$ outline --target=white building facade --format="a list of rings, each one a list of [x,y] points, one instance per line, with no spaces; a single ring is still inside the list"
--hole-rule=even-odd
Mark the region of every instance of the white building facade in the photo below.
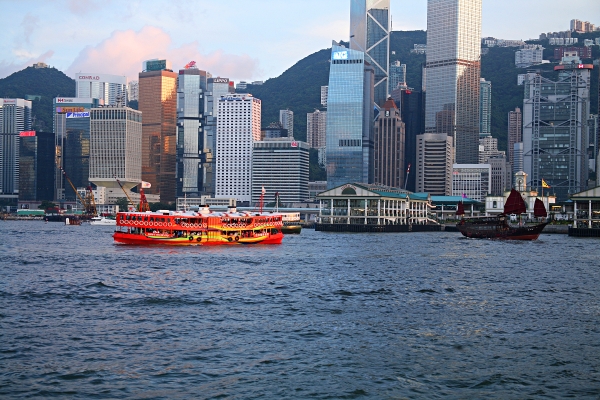
[[[279,113],[279,121],[282,125],[284,129],[287,129],[289,138],[294,138],[293,131],[294,122],[293,124],[294,117],[294,112],[288,109],[287,109],[285,110],[280,110]]]
[[[315,110],[313,113],[307,113],[307,140],[310,147],[318,149],[326,147],[326,135],[327,115],[326,111]]]
[[[218,113],[216,143],[216,197],[228,197],[235,198],[241,202],[250,202],[252,195],[251,191],[252,187],[251,181],[253,144],[261,139],[261,101],[249,94],[230,94],[222,97],[218,100]]]
[[[416,192],[422,192],[442,196],[451,194],[452,188],[451,184],[453,152],[452,137],[444,134],[425,134],[416,136],[416,147],[417,151],[416,158],[417,159],[415,171],[416,175]]]
[[[104,104],[113,106],[118,105],[123,106],[127,106],[127,77],[107,74],[83,73],[77,73],[75,77],[76,85],[76,97],[81,98],[93,98],[103,100]]]
[[[453,164],[452,181],[452,195],[466,197],[473,200],[484,202],[486,197],[490,193],[491,167],[489,164]]]

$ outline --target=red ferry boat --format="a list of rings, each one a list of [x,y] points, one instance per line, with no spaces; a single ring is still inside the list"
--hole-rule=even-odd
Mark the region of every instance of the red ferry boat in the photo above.
[[[284,236],[281,230],[283,223],[281,214],[249,212],[237,212],[234,207],[225,212],[212,212],[205,206],[197,212],[160,211],[156,212],[119,212],[116,217],[116,230],[113,236],[115,242],[134,245],[221,245],[262,244],[280,244]]]

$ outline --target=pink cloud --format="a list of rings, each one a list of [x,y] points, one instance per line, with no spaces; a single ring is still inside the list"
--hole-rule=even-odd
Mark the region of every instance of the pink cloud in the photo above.
[[[199,69],[206,70],[214,75],[239,79],[250,79],[258,73],[258,62],[247,55],[241,55],[227,54],[220,50],[207,54],[200,54],[198,42],[187,43],[179,47],[174,47],[170,35],[161,29],[149,25],[138,31],[131,30],[121,31],[114,31],[111,36],[95,46],[88,46],[82,50],[76,59],[66,71],[67,75],[72,76],[79,72],[104,73],[127,76],[128,80],[137,80],[142,68],[142,61],[156,58],[170,60],[174,71],[184,67],[189,61],[194,60]]]

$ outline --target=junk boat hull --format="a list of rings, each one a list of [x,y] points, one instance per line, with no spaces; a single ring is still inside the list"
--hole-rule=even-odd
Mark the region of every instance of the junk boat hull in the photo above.
[[[132,245],[172,245],[176,246],[265,244],[280,244],[284,236],[282,229],[282,218],[279,214],[245,213],[230,212],[226,213],[210,213],[207,208],[202,213],[165,211],[153,212],[132,212],[118,213],[116,219],[117,229],[113,235],[115,242]]]
[[[460,221],[457,225],[458,230],[466,237],[471,238],[480,238],[510,240],[537,240],[547,223],[547,222],[534,225],[514,226],[509,225],[505,215],[501,215],[496,217],[483,217],[465,218]]]

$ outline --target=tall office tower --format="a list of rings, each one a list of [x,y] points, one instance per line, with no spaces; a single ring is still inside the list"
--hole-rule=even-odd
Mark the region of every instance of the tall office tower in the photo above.
[[[83,73],[77,73],[75,78],[76,84],[76,97],[81,98],[94,98],[102,100],[104,104],[113,106],[117,105],[124,106],[127,104],[127,78],[123,76],[105,74]]]
[[[75,201],[78,197],[69,184],[65,180],[60,168],[63,168],[70,180],[76,188],[87,187],[89,183],[90,132],[90,109],[100,105],[100,100],[91,98],[65,98],[59,97],[54,99],[53,106],[53,117],[57,167],[55,171],[55,200]]]
[[[216,196],[234,198],[241,202],[251,202],[252,159],[253,143],[261,139],[261,101],[249,94],[229,94],[218,99],[218,112],[216,146],[217,153],[216,172]]]
[[[389,56],[390,34],[390,0],[351,0],[350,31],[350,49],[366,53],[365,59],[374,69],[374,101],[377,105],[382,106],[388,98]]]
[[[212,196],[214,196],[216,185],[216,137],[218,114],[218,102],[221,97],[235,92],[234,82],[227,78],[215,77],[216,78],[208,77],[207,82],[207,91],[204,97],[205,101],[205,123],[204,130],[206,134],[207,144],[208,147],[211,151],[213,156],[210,162],[212,169]]]
[[[600,124],[598,124],[596,135],[596,142],[598,145],[596,149],[596,186],[600,186]],[[600,118],[600,84],[598,86],[598,98],[597,96],[598,102],[598,118]],[[598,81],[600,82],[600,68],[598,68],[599,72],[598,73]],[[598,44],[598,39],[596,39],[596,40]]]
[[[425,192],[434,195],[451,195],[452,191],[452,165],[453,154],[452,137],[444,134],[433,134],[429,133],[416,136],[417,159],[415,168],[416,180],[416,192]]]
[[[25,131],[31,131],[32,109],[32,102],[27,100],[15,98],[11,99],[5,98],[0,98],[0,195],[5,195],[9,198],[17,199],[19,191],[19,133]]]
[[[323,107],[327,107],[328,90],[328,86],[321,86],[320,97],[320,102]]]
[[[481,164],[486,164],[489,158],[499,156],[505,156],[505,151],[498,151],[498,139],[494,138],[490,136],[486,136],[479,140],[479,158],[478,162]]]
[[[328,110],[326,134],[326,164],[328,187],[332,188],[350,182],[372,183],[373,177],[373,119],[374,114],[373,101],[373,92],[374,68],[365,60],[365,53],[355,50],[348,49],[343,46],[333,42],[329,80],[328,99]]]
[[[293,120],[294,122],[294,116],[293,112],[288,109],[284,110],[280,110],[279,113],[279,121],[282,125],[284,129],[287,129],[288,133],[288,137],[293,138],[294,136],[293,132],[294,133],[293,129],[294,125]]]
[[[490,81],[487,81],[483,78],[481,78],[480,83],[480,92],[479,115],[480,119],[479,124],[480,128],[479,129],[480,137],[483,137],[491,135],[491,101],[492,97],[491,95],[492,85]]]
[[[307,142],[290,140],[289,138],[281,138],[254,142],[253,146],[252,161],[252,204],[258,204],[263,188],[265,189],[265,203],[275,202],[275,194],[279,194],[280,201],[287,204],[304,201],[309,198],[308,188],[309,176],[309,147]]]
[[[508,159],[512,166],[516,167],[514,156],[514,147],[515,143],[522,142],[522,115],[520,107],[516,107],[514,111],[510,111],[508,114],[508,145],[507,147]],[[518,173],[518,170],[514,171]]]
[[[178,74],[168,69],[158,69],[167,64],[164,60],[150,60],[145,62],[145,72],[139,73],[139,110],[143,113],[142,134],[142,180],[150,182],[152,186],[147,193],[160,194],[160,202],[174,202],[176,198],[176,171],[177,105],[177,95],[176,91]]]
[[[490,188],[491,166],[488,164],[454,164],[452,174],[452,196],[461,196],[481,202],[485,202],[485,198],[490,192]]]
[[[405,126],[401,119],[400,112],[392,98],[387,100],[382,109],[375,122],[374,133],[374,183],[380,184],[391,187],[400,188],[404,187],[404,183]]]
[[[390,64],[389,70],[389,82],[388,93],[392,93],[393,90],[399,87],[402,89],[407,89],[406,80],[406,65],[399,62],[401,61],[395,61]]]
[[[524,165],[523,148],[524,150],[523,142],[518,142],[513,144],[513,160],[512,169],[514,173],[525,170],[524,169]]]
[[[551,186],[559,201],[566,201],[569,195],[582,191],[587,187],[588,173],[588,124],[590,105],[590,72],[594,66],[590,64],[570,63],[554,67],[559,73],[556,81],[543,77],[537,72],[528,73],[526,77],[523,116],[524,172],[528,173],[531,189],[541,191],[542,178]]]
[[[312,113],[307,113],[307,140],[310,147],[318,149],[321,148],[325,148],[326,144],[326,135],[327,115],[327,111],[322,111],[316,110]]]
[[[117,181],[117,178],[127,191],[140,183],[142,175],[142,112],[126,107],[104,107],[102,108],[92,108],[90,112],[90,156],[89,181],[100,187],[105,187],[111,191],[117,193],[116,197],[124,197]]]
[[[415,170],[416,166],[417,136],[423,134],[424,130],[424,104],[423,93],[406,89],[401,91],[399,99],[401,114],[401,118],[405,125],[405,164],[403,168],[407,172],[405,189],[414,192],[416,191],[416,177]]]
[[[19,166],[19,200],[36,201],[50,201],[54,200],[55,159],[54,161],[55,149],[54,133],[46,132],[25,131],[20,133]]]
[[[425,125],[426,132],[445,134],[453,137],[456,163],[463,164],[476,164],[478,160],[480,77],[481,28],[481,0],[428,0],[427,23],[426,83],[423,85],[427,93]]]
[[[512,175],[512,168],[510,163],[509,163],[504,155],[499,155],[495,156],[490,156],[485,164],[489,164],[491,168],[490,187],[490,194],[498,196],[503,195],[505,191],[511,189]]]
[[[127,91],[128,101],[138,101],[139,99],[139,81],[132,81],[128,83],[127,87]]]
[[[207,90],[207,73],[193,66],[179,71],[177,95],[177,128],[178,132],[177,147],[177,196],[182,197],[186,195],[191,197],[210,196],[214,195],[213,176],[214,153],[212,147],[212,141],[209,143],[205,126],[205,97]]]

